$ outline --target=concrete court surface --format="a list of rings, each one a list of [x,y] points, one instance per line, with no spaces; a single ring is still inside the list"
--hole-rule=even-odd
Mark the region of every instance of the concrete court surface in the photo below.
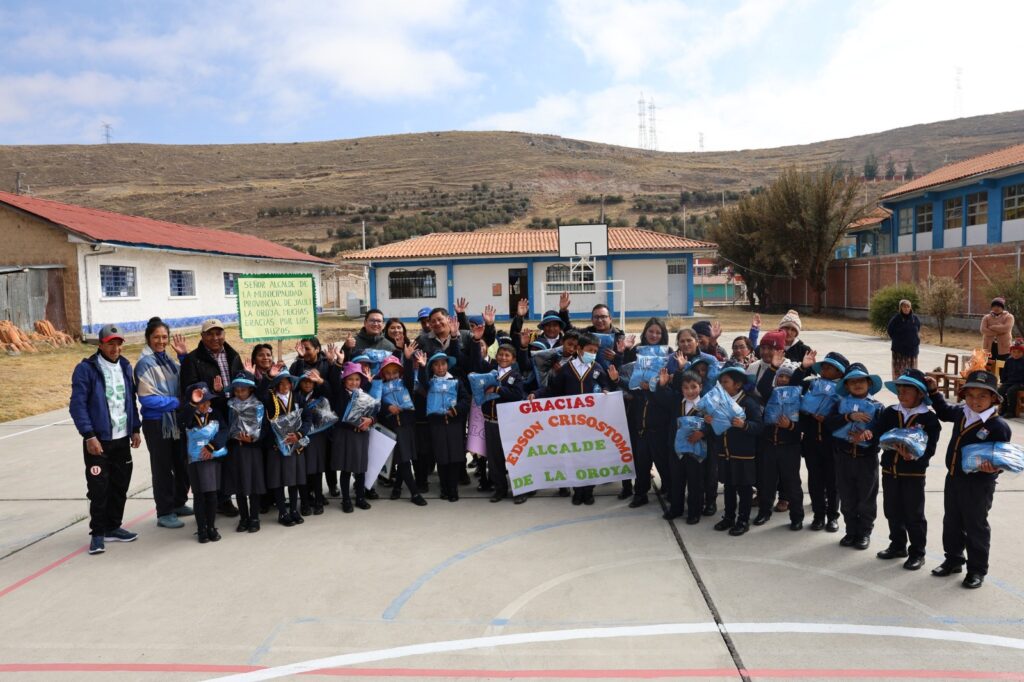
[[[492,503],[469,487],[456,505],[437,500],[435,483],[427,508],[381,499],[369,510],[343,515],[336,502],[300,527],[283,528],[266,515],[261,533],[236,535],[232,519],[221,520],[222,542],[199,546],[192,537],[193,523],[178,531],[155,528],[146,449],[139,449],[125,521],[142,534],[134,544],[108,544],[106,555],[89,556],[80,440],[63,411],[0,425],[0,671],[4,678],[38,680],[268,678],[315,670],[333,677],[427,679],[697,678],[706,679],[1024,679],[1024,552],[1020,531],[1024,510],[1024,478],[1002,475],[990,519],[993,530],[992,569],[983,589],[962,590],[959,578],[937,579],[927,572],[941,560],[942,465],[932,465],[928,479],[929,556],[925,569],[914,573],[873,556],[888,540],[881,505],[871,548],[866,553],[838,547],[839,534],[788,530],[784,513],[739,539],[712,531],[713,518],[694,526],[663,521],[658,502],[633,511],[615,498],[618,484],[602,486],[595,506],[575,507],[545,491],[522,506]],[[845,333],[807,332],[803,337],[814,348],[840,351],[889,379],[888,343]],[[938,366],[944,350],[929,346],[922,350],[921,368]],[[1014,419],[1014,442],[1024,442],[1024,423]],[[947,425],[936,457],[941,460],[949,437]]]

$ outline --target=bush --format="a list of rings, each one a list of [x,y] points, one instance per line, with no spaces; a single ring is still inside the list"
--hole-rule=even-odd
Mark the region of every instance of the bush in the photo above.
[[[869,303],[869,320],[872,328],[884,335],[889,321],[898,311],[899,300],[908,299],[915,311],[920,308],[917,288],[913,284],[903,283],[884,287],[875,292]]]

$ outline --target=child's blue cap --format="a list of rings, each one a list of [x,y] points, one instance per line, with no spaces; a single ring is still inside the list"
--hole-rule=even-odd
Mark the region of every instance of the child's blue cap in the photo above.
[[[254,388],[256,387],[255,376],[251,373],[247,371],[243,371],[236,374],[232,380],[230,386],[232,388],[240,386]]]
[[[812,365],[812,369],[815,374],[820,374],[821,368],[823,364],[827,364],[833,366],[845,375],[850,365],[849,360],[841,354],[836,352],[829,352],[823,360],[816,362]]]
[[[194,391],[199,390],[203,392],[202,397],[198,400],[194,401],[196,404],[204,402],[210,402],[218,397],[212,392],[206,382],[197,382],[197,383],[190,385],[187,390],[187,394],[191,400],[191,395]]]
[[[445,352],[437,352],[430,356],[428,362],[428,366],[432,365],[436,361],[441,359],[445,359],[447,361],[449,369],[453,368],[456,364],[456,358],[452,356],[448,356]]]
[[[719,369],[719,379],[726,374],[734,374],[737,380],[744,384],[747,383],[749,377],[745,368],[741,364],[732,362],[727,362]]]
[[[362,363],[373,364],[373,362],[369,356],[363,353],[362,353],[354,357],[348,362],[358,363]]]
[[[917,389],[922,393],[924,404],[931,406],[932,402],[929,396],[924,373],[917,369],[911,368],[904,371],[895,381],[885,382],[885,387],[894,394],[898,392],[898,386],[903,385],[911,386]]]

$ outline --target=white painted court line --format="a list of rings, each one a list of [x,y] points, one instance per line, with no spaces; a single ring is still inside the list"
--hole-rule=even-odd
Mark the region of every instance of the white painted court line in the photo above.
[[[66,418],[66,419],[48,424],[38,426],[25,430],[11,434],[0,436],[0,440],[4,440],[54,426],[68,424],[72,421],[70,418]]]
[[[274,679],[329,668],[334,668],[413,656],[531,643],[613,638],[718,633],[720,628],[713,622],[699,623],[672,623],[652,625],[556,630],[424,643],[371,651],[338,655],[212,679],[246,682]],[[777,623],[738,623],[726,625],[724,629],[733,634],[790,634],[857,635],[877,637],[892,637],[962,643],[1020,650],[1024,650],[1024,639],[934,629],[871,625],[781,622]]]

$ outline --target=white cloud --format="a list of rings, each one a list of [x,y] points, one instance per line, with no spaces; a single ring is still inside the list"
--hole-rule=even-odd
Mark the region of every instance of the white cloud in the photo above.
[[[26,76],[0,76],[0,91],[5,95],[0,101],[0,124],[13,124],[31,121],[38,123],[47,119],[47,112],[56,117],[62,109],[87,110],[115,107],[130,102],[156,102],[167,94],[164,85],[156,82],[117,77],[105,73],[86,71],[70,76],[61,76],[50,73],[43,73]]]

